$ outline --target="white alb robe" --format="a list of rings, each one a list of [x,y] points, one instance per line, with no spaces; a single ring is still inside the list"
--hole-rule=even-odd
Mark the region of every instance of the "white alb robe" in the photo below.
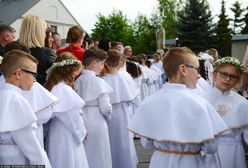
[[[44,165],[48,168],[51,168],[47,155],[44,150],[41,146],[37,138],[35,133],[37,128],[36,121],[37,119],[29,104],[25,98],[21,95],[22,91],[21,89],[11,84],[6,83],[2,84],[0,92],[0,104],[1,108],[0,115],[0,165]]]
[[[95,72],[88,70],[84,70],[81,75],[76,81],[77,88],[77,92],[79,95],[86,103],[83,109],[83,117],[86,129],[88,134],[87,138],[84,142],[85,151],[88,161],[89,167],[96,168],[112,168],[112,164],[110,147],[109,134],[108,128],[106,120],[110,120],[111,118],[112,106],[109,97],[109,93],[112,92],[112,88],[103,80],[101,78],[97,77]]]
[[[205,158],[206,162],[205,163],[208,168],[214,168],[217,166],[209,166],[210,162],[215,159],[219,159],[220,163],[223,168],[246,168],[245,158],[245,154],[242,143],[242,136],[246,144],[248,144],[248,111],[247,113],[248,107],[248,102],[246,99],[235,92],[229,91],[222,93],[218,88],[213,88],[203,96],[206,100],[210,102],[214,107],[228,127],[229,129],[228,131],[222,134],[219,138],[218,148],[218,152],[214,155],[206,155]]]
[[[122,73],[117,73],[115,74],[107,74],[103,79],[112,87],[114,91],[110,95],[110,99],[112,106],[113,111],[112,112],[111,120],[107,121],[108,126],[109,130],[110,142],[111,149],[112,163],[113,168],[136,168],[137,157],[133,141],[133,135],[128,132],[127,127],[130,119],[134,112],[134,103],[136,102],[136,98],[138,98],[138,91],[136,85],[134,81],[130,75],[126,75]]]
[[[87,161],[83,144],[83,139],[84,141],[86,135],[86,131],[83,120],[80,114],[81,110],[85,103],[77,94],[72,88],[63,82],[60,82],[52,88],[51,93],[55,95],[59,100],[59,102],[53,106],[53,117],[49,123],[49,128],[47,138],[47,151],[51,164],[53,168],[78,168],[82,167],[84,168],[88,168],[88,163]]]
[[[35,114],[38,120],[37,121],[38,128],[37,131],[37,137],[42,147],[44,148],[44,143],[43,128],[43,124],[47,123],[50,119],[52,116],[52,105],[54,105],[58,100],[56,97],[41,85],[37,82],[34,82],[34,83],[31,89],[22,91],[22,93],[23,97],[27,99]]]
[[[166,83],[163,88],[148,98],[140,105],[128,126],[129,130],[141,136],[144,147],[151,147],[156,149],[151,159],[150,168],[200,168],[204,167],[203,163],[203,159],[200,155],[201,150],[207,153],[213,153],[217,151],[217,144],[214,140],[215,136],[226,130],[227,128],[222,120],[211,105],[205,100],[188,89],[185,85],[179,84]]]

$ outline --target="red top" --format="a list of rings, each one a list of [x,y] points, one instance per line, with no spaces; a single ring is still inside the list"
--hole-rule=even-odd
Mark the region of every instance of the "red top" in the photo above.
[[[75,57],[83,63],[84,63],[83,56],[83,55],[85,51],[85,49],[80,47],[80,46],[75,45],[72,45],[68,46],[69,47],[59,49],[56,51],[57,55],[58,55],[64,52],[68,52],[72,53]]]

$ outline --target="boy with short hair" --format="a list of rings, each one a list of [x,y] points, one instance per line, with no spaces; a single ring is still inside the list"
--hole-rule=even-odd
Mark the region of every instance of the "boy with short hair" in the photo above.
[[[37,127],[36,122],[37,119],[29,104],[26,99],[22,97],[22,90],[28,90],[33,86],[34,77],[37,73],[37,61],[34,57],[29,54],[22,51],[14,50],[6,53],[1,65],[1,70],[3,74],[5,79],[5,83],[1,86],[0,103],[1,108],[0,115],[0,165],[8,164],[23,165],[31,164],[32,165],[44,165],[48,168],[51,167],[50,163],[44,150],[41,146],[36,136],[35,131]]]
[[[186,48],[173,48],[169,50],[164,59],[163,66],[168,77],[169,81],[163,88],[146,99],[137,110],[129,125],[129,130],[141,136],[141,143],[146,148],[152,148],[156,149],[151,159],[150,168],[170,168],[174,167],[181,168],[200,168],[204,167],[200,152],[213,153],[218,149],[215,137],[228,128],[226,126],[213,107],[208,102],[191,91],[189,88],[196,88],[196,83],[200,76],[198,72],[199,64],[198,59],[192,51]]]
[[[109,94],[113,89],[103,80],[96,75],[99,75],[104,66],[104,62],[107,57],[106,53],[102,50],[96,49],[87,49],[84,54],[84,64],[85,68],[80,77],[76,81],[77,88],[77,92],[86,103],[83,109],[83,117],[84,121],[88,134],[88,138],[84,142],[86,154],[88,161],[89,167],[100,168],[112,168],[111,154],[110,149],[109,134],[107,125],[106,120],[109,120],[111,118],[112,106],[110,103]]]

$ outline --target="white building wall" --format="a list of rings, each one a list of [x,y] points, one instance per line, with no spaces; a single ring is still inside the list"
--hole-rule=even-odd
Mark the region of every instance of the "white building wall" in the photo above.
[[[66,38],[67,32],[69,28],[75,25],[78,25],[78,23],[65,7],[63,6],[62,2],[59,1],[61,0],[40,0],[37,4],[30,9],[18,19],[10,25],[16,29],[16,34],[18,39],[19,38],[19,34],[20,28],[23,18],[27,15],[36,15],[41,17],[46,20],[49,25],[57,26],[57,31],[61,36],[62,38]]]

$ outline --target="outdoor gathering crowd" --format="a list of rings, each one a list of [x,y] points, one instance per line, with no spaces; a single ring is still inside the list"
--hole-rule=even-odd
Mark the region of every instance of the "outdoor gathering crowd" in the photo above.
[[[133,55],[131,46],[123,46],[121,42],[112,42],[107,39],[102,39],[93,43],[84,42],[84,30],[79,26],[73,26],[68,31],[66,41],[68,46],[61,46],[60,35],[51,31],[46,22],[38,16],[30,15],[23,18],[18,41],[15,37],[15,29],[5,24],[0,25],[0,54],[2,58],[0,69],[1,73],[0,80],[0,165],[43,165],[47,168],[136,168],[139,162],[136,152],[133,139],[139,137],[143,147],[154,149],[149,168],[246,168],[244,145],[248,143],[248,102],[245,97],[236,92],[237,88],[245,88],[246,80],[245,76],[246,68],[239,60],[233,57],[226,57],[218,58],[218,51],[212,48],[197,54],[185,47],[172,47],[166,50],[159,50],[152,55],[146,54]],[[248,51],[244,60],[248,62]]]

